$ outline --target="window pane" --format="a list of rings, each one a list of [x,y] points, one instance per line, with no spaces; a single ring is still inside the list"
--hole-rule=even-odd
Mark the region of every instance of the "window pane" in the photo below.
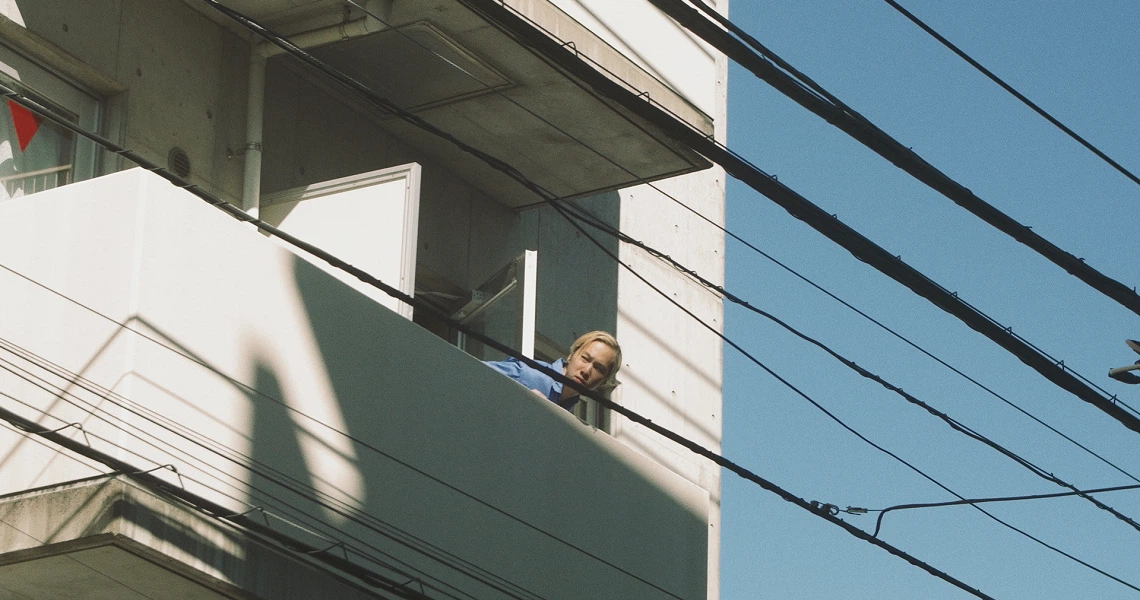
[[[0,102],[0,201],[27,195],[91,177],[94,173],[95,155],[93,143],[54,123],[38,116],[14,101],[3,98]],[[71,122],[97,131],[99,104],[96,99],[27,57],[6,46],[0,45],[0,83],[31,99]]]
[[[44,121],[16,102],[8,100],[0,111],[4,113],[0,118],[0,180],[3,184],[0,194],[0,201],[29,194],[71,183],[76,143],[75,134],[48,121]]]

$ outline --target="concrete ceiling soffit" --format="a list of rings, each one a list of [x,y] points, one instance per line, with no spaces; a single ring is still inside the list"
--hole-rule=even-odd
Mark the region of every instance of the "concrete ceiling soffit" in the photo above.
[[[394,29],[311,49],[315,56],[414,113],[441,130],[511,166],[556,197],[584,196],[706,168],[711,164],[643,118],[600,95],[592,82],[564,70],[515,33],[478,15],[461,0],[396,0],[390,20]],[[395,136],[435,158],[498,201],[512,207],[525,207],[541,200],[534,192],[446,141],[373,107],[375,121]],[[622,85],[628,89],[646,89],[660,103],[672,103],[695,128],[711,132],[711,120],[612,48],[597,39],[598,63],[638,78]],[[536,0],[543,18],[578,37],[594,35],[545,0]],[[552,39],[541,30],[531,26],[530,34]],[[592,77],[614,79],[595,68]],[[296,63],[294,57],[277,57],[270,60]]]

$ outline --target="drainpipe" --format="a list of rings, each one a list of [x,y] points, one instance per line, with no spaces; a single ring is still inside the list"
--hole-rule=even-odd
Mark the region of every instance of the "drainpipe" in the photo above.
[[[262,138],[264,113],[265,72],[267,58],[286,52],[278,46],[266,40],[254,45],[251,51],[248,86],[247,123],[247,141],[244,147],[245,163],[242,209],[256,218],[259,209],[262,156]],[[289,36],[288,40],[299,48],[309,48],[371,34],[385,29],[391,16],[393,0],[369,0],[366,4],[366,17]]]
[[[245,164],[243,196],[241,208],[254,217],[258,217],[259,207],[262,154],[262,143],[266,57],[255,46],[250,56],[247,115],[247,141],[244,147]]]

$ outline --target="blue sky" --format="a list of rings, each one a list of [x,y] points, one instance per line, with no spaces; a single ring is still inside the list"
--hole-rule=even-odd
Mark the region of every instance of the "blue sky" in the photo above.
[[[1140,255],[1137,251],[1140,188],[952,54],[883,1],[737,2],[730,4],[731,19],[866,117],[983,199],[1127,286],[1140,285]],[[1055,386],[980,335],[863,263],[739,182],[729,181],[728,228],[990,389],[1001,399],[962,378],[745,247],[728,241],[727,288],[1067,482],[1085,488],[1133,484],[1140,478],[1140,435]],[[733,64],[729,79],[729,146],[784,183],[1118,398],[1140,408],[1140,388],[1109,380],[1107,370],[1140,359],[1123,344],[1125,338],[1140,338],[1140,318],[904,173]],[[1139,78],[1140,5],[1124,1],[1003,2],[907,0],[901,4],[1131,171],[1140,172]],[[906,467],[862,442],[735,352],[725,348],[725,455],[806,499],[875,509],[903,503],[948,501],[954,498]],[[723,598],[965,598],[969,595],[730,474],[725,475],[721,582]],[[965,497],[1050,493],[1063,490],[949,427],[756,315],[726,305],[727,334],[852,427]],[[893,513],[886,520],[880,537],[997,598],[1140,598],[1136,591],[1005,528],[968,506]],[[989,505],[993,515],[1106,572],[1140,588],[1140,532],[1078,498]],[[1106,504],[1140,520],[1140,490],[1099,495]],[[1094,456],[1018,412],[1008,400],[1100,456]],[[854,525],[873,530],[875,515],[843,517]]]

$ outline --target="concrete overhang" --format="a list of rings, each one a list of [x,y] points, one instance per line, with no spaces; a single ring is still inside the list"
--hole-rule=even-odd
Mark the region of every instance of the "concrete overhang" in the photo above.
[[[372,600],[380,598],[332,572],[299,557],[254,540],[237,529],[142,488],[121,477],[81,481],[0,497],[0,597],[30,600],[143,600],[149,598],[178,598],[188,600],[269,600],[320,599]]]
[[[584,58],[594,67],[588,77],[568,72],[517,34],[478,14],[470,0],[395,0],[388,22],[391,29],[308,49],[313,55],[447,133],[510,166],[555,197],[570,199],[708,168],[710,162],[645,119],[607,99],[598,90],[594,77],[615,81],[706,134],[712,134],[713,123],[706,114],[547,0],[508,0],[501,6],[559,44],[560,51]],[[363,101],[345,99],[397,138],[439,160],[450,169],[503,204],[517,208],[540,202],[535,192],[451,143]],[[346,12],[343,3],[323,0],[241,0],[228,4],[287,36],[365,17],[355,9]],[[319,85],[335,91],[341,87],[288,54],[270,58],[270,68],[285,66]]]

